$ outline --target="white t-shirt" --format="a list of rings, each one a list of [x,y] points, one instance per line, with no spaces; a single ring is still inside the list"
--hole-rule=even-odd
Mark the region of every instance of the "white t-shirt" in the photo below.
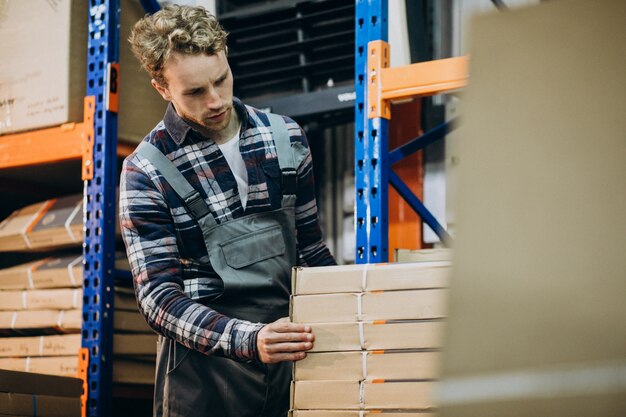
[[[228,164],[236,180],[237,185],[243,207],[245,210],[248,197],[248,176],[244,161],[239,148],[239,142],[240,126],[235,134],[235,135],[225,142],[218,145]]]

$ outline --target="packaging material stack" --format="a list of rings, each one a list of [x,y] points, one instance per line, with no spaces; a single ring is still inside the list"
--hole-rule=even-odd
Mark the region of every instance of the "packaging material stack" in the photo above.
[[[440,413],[443,417],[593,416],[598,417],[626,416],[626,116],[626,52],[626,2],[621,0],[542,2],[539,6],[478,18],[474,23],[471,39],[470,83],[467,90],[457,158],[459,172],[458,221],[441,384]]]
[[[60,125],[71,122],[82,122],[86,87],[88,19],[88,2],[80,0],[65,0],[50,2],[11,1],[3,4],[0,16],[0,63],[0,135]],[[150,85],[150,77],[142,70],[133,56],[127,41],[132,25],[146,14],[139,1],[121,0],[120,47],[120,74],[116,73],[119,86],[119,119],[118,136],[121,141],[137,143],[162,119],[167,104]],[[37,13],[33,13],[33,7],[37,8]],[[97,20],[92,24],[99,25]]]
[[[442,339],[450,261],[430,261],[417,263],[357,265],[293,269],[291,316],[293,322],[311,324],[315,337],[314,347],[305,359],[295,364],[292,388],[292,417],[313,417],[331,415],[339,417],[356,416],[377,412],[389,413],[400,412],[403,417],[429,416],[435,407],[433,392],[438,375]]]
[[[0,415],[4,416],[77,417],[81,416],[81,401],[80,397],[83,391],[82,379],[25,373],[4,370],[0,370]]]
[[[0,270],[0,368],[65,376],[77,375],[78,351],[81,345],[82,307],[82,256],[47,257],[48,258]],[[156,337],[138,311],[132,289],[115,288],[114,353],[121,366],[114,366],[114,377],[121,382],[136,383],[152,383],[153,378]]]

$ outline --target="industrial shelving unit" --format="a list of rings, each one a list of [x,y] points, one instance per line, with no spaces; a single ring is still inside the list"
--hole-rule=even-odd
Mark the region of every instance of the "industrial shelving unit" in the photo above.
[[[89,26],[87,64],[87,95],[84,108],[84,121],[77,123],[70,123],[56,127],[9,135],[0,136],[0,169],[6,169],[57,163],[72,160],[82,159],[84,241],[83,239],[83,310],[81,371],[85,377],[86,397],[83,402],[87,416],[106,416],[110,414],[112,375],[113,299],[116,207],[117,155],[126,156],[133,150],[126,146],[117,146],[117,113],[119,68],[118,64],[119,0],[89,0]]]
[[[391,119],[391,101],[448,92],[461,88],[467,84],[467,57],[450,58],[390,68],[390,54],[388,42],[388,0],[356,0],[355,31],[356,35],[355,54],[355,193],[356,263],[376,263],[388,261],[388,186],[392,185],[397,191],[438,236],[444,244],[449,244],[450,236],[425,206],[411,191],[391,168],[394,163],[445,136],[452,126],[452,121],[446,122],[392,151],[388,151],[388,125]]]

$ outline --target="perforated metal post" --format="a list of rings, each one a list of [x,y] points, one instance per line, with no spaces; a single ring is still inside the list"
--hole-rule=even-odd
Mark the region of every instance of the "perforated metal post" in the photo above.
[[[356,11],[355,90],[356,91],[355,116],[355,175],[356,193],[355,216],[356,244],[356,263],[370,263],[387,262],[388,256],[388,120],[380,117],[368,118],[369,109],[367,108],[368,86],[372,76],[377,76],[368,69],[368,45],[370,41],[378,40],[387,41],[388,35],[388,0],[357,0]]]
[[[89,0],[89,19],[87,95],[95,97],[96,105],[94,121],[93,179],[84,181],[84,223],[85,227],[83,251],[84,261],[82,346],[89,349],[87,416],[111,416],[113,321],[113,296],[116,208],[116,179],[117,115],[113,110],[119,86],[119,72],[116,64],[119,56],[119,0]]]

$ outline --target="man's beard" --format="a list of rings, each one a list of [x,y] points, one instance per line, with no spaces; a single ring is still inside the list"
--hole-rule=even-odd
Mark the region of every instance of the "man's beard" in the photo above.
[[[233,110],[232,102],[212,116],[227,112],[222,120],[216,122],[207,117],[199,119],[189,114],[185,113],[182,114],[183,119],[188,121],[207,131],[207,132],[218,133],[222,131],[227,128],[230,122],[232,115],[232,108]]]

